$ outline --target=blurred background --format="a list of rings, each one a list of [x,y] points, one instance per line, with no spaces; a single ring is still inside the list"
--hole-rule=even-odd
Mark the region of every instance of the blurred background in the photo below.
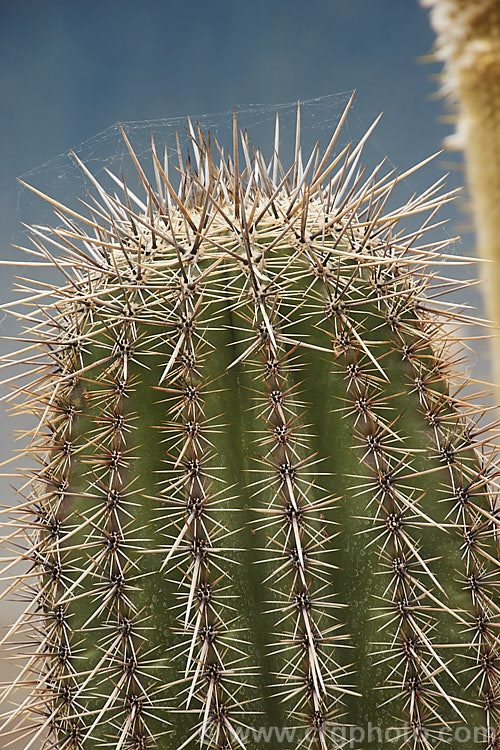
[[[4,114],[0,120],[0,258],[21,261],[23,255],[10,244],[23,244],[19,221],[31,220],[30,211],[43,222],[43,209],[17,185],[16,178],[21,175],[52,192],[78,192],[81,187],[74,172],[66,171],[68,149],[75,148],[84,156],[110,158],[120,146],[113,123],[181,118],[188,114],[209,124],[228,124],[232,107],[239,104],[241,126],[245,126],[245,111],[252,122],[267,120],[275,105],[319,98],[317,117],[323,104],[330,120],[352,89],[356,89],[352,128],[358,134],[381,112],[385,113],[369,145],[376,156],[385,155],[401,171],[440,149],[443,139],[453,128],[444,118],[445,104],[437,97],[439,65],[427,59],[434,43],[427,16],[416,0],[289,0],[217,0],[183,3],[170,0],[42,0],[2,0],[0,4],[0,100]],[[408,180],[408,189],[420,191],[450,170],[449,187],[461,186],[463,177],[457,154],[445,153]],[[441,218],[449,219],[448,233],[464,235],[454,250],[461,255],[473,253],[473,241],[467,230],[468,217],[461,207],[462,199],[441,211]],[[4,408],[0,413],[0,459],[9,459],[13,447],[12,432],[20,425],[7,417]],[[0,304],[12,298],[13,270],[2,265],[0,275]],[[19,325],[0,309],[0,335],[15,336]],[[10,478],[0,479],[1,506],[16,501]],[[12,621],[20,605],[0,602],[0,626]],[[475,365],[479,377],[488,377],[487,358],[483,348]],[[477,290],[472,286],[464,303],[481,304]],[[0,681],[11,679],[4,662]],[[139,133],[148,133],[148,122],[136,126]],[[10,348],[9,341],[1,344],[2,354]],[[16,272],[38,273],[17,267]],[[9,746],[21,750],[26,743]]]

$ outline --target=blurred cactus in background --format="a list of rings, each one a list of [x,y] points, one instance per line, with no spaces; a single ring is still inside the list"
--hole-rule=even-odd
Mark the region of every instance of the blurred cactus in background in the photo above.
[[[464,149],[467,176],[475,222],[478,254],[491,263],[483,268],[490,315],[495,324],[496,333],[493,339],[493,365],[497,385],[500,389],[500,0],[422,0],[423,4],[431,8],[431,22],[437,34],[436,56],[446,63],[442,83],[442,91],[458,104],[457,131],[451,142],[453,146]]]
[[[139,190],[111,173],[109,190],[80,164],[94,190],[78,212],[44,195],[56,212],[54,227],[31,226],[32,254],[62,272],[61,286],[22,280],[17,315],[25,328],[18,351],[3,362],[23,369],[8,379],[14,410],[37,418],[25,439],[24,454],[34,459],[19,490],[20,503],[5,522],[5,596],[17,593],[27,607],[2,640],[22,665],[15,681],[3,686],[3,701],[15,704],[2,718],[3,745],[21,737],[27,750],[40,740],[46,750],[181,750],[185,748],[378,748],[394,741],[399,748],[463,747],[463,731],[484,730],[479,747],[499,747],[500,729],[497,472],[494,431],[462,371],[462,329],[471,319],[445,298],[459,283],[447,277],[448,241],[428,239],[438,207],[452,198],[439,183],[395,208],[388,206],[401,177],[362,167],[361,154],[372,127],[357,145],[335,150],[346,111],[326,148],[302,155],[299,113],[294,163],[280,163],[278,121],[273,152],[268,160],[235,125],[232,151],[225,151],[214,138],[189,124],[192,145],[175,166],[152,146],[152,181],[123,133],[138,175]],[[30,565],[26,574],[9,579],[18,560]],[[405,229],[401,222],[422,216],[417,229]]]

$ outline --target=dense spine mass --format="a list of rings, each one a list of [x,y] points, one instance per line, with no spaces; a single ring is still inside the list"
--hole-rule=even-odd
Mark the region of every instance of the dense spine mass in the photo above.
[[[4,704],[21,695],[3,717],[1,731],[8,742],[21,737],[25,747],[64,750],[180,750],[184,748],[382,748],[390,741],[408,748],[462,747],[464,732],[476,732],[478,747],[498,748],[500,729],[497,470],[493,443],[495,426],[463,391],[455,336],[469,319],[441,297],[457,284],[428,270],[447,261],[446,244],[425,239],[437,208],[451,197],[436,186],[390,211],[385,208],[398,180],[358,166],[363,143],[332,156],[345,114],[324,154],[316,147],[304,166],[298,139],[295,162],[287,173],[278,159],[278,135],[270,164],[235,127],[232,157],[191,126],[192,158],[179,162],[180,185],[174,190],[167,165],[152,148],[154,179],[151,185],[125,136],[145,197],[140,197],[115,176],[122,197],[108,191],[80,164],[96,192],[81,215],[50,199],[59,220],[54,228],[31,227],[32,252],[63,271],[61,287],[25,286],[23,345],[6,363],[23,361],[26,371],[11,396],[17,409],[37,416],[26,451],[37,462],[26,470],[18,507],[6,523],[6,596],[14,590],[26,601],[26,610],[4,637],[21,661],[18,677],[3,689]],[[421,214],[427,217],[416,231],[397,230],[399,220]],[[11,571],[18,559],[28,563],[28,570],[12,582]]]

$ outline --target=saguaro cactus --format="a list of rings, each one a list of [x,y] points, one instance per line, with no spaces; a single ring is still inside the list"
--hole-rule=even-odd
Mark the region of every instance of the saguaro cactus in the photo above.
[[[277,143],[269,163],[234,126],[234,150],[229,156],[208,135],[192,128],[191,158],[179,161],[179,188],[170,184],[169,165],[152,150],[155,178],[151,185],[124,133],[144,193],[140,196],[116,176],[122,198],[105,189],[81,163],[95,191],[80,214],[52,200],[58,225],[32,228],[33,252],[62,270],[62,286],[24,286],[25,340],[15,361],[25,362],[25,375],[12,396],[19,410],[37,415],[27,449],[38,465],[28,470],[5,542],[14,550],[3,579],[19,557],[31,566],[12,586],[27,602],[26,611],[4,637],[26,656],[16,681],[4,687],[4,702],[22,695],[2,721],[4,738],[24,737],[26,750],[42,739],[45,748],[72,749],[292,748],[397,747],[462,747],[464,734],[479,731],[480,747],[499,746],[497,477],[486,416],[463,391],[459,367],[463,354],[453,343],[468,318],[442,297],[457,284],[434,270],[447,262],[446,242],[425,239],[437,208],[451,197],[438,184],[396,209],[385,209],[399,178],[359,167],[363,142],[334,154],[343,117],[324,153],[315,147],[304,167],[299,140],[291,169],[280,164]],[[418,230],[399,229],[401,218],[426,216]]]

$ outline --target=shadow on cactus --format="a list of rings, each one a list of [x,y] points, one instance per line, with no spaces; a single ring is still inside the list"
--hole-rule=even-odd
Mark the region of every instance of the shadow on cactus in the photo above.
[[[190,123],[191,155],[174,167],[152,150],[155,180],[150,184],[124,133],[142,187],[139,196],[115,175],[118,193],[107,192],[80,163],[94,190],[79,214],[52,200],[57,218],[54,228],[31,227],[34,253],[62,271],[59,288],[31,282],[20,305],[24,344],[7,362],[24,362],[24,377],[10,382],[15,410],[36,415],[37,426],[24,436],[37,467],[28,471],[4,544],[13,551],[2,576],[28,606],[3,639],[23,662],[16,680],[3,688],[3,699],[16,704],[1,720],[5,742],[24,737],[26,750],[41,742],[46,750],[180,750],[184,748],[311,749],[405,747],[497,747],[499,712],[497,490],[496,457],[486,413],[463,394],[470,384],[458,372],[464,353],[453,343],[469,319],[443,297],[458,284],[433,270],[448,261],[445,242],[426,239],[437,208],[452,197],[437,184],[393,211],[386,208],[399,179],[360,167],[363,143],[335,151],[345,112],[326,150],[316,147],[303,163],[299,141],[292,166],[280,164],[278,127],[273,156],[267,162],[235,125],[232,154]],[[29,562],[29,571],[12,584],[8,573],[17,558]],[[425,219],[418,230],[402,230],[400,221],[421,214]]]

